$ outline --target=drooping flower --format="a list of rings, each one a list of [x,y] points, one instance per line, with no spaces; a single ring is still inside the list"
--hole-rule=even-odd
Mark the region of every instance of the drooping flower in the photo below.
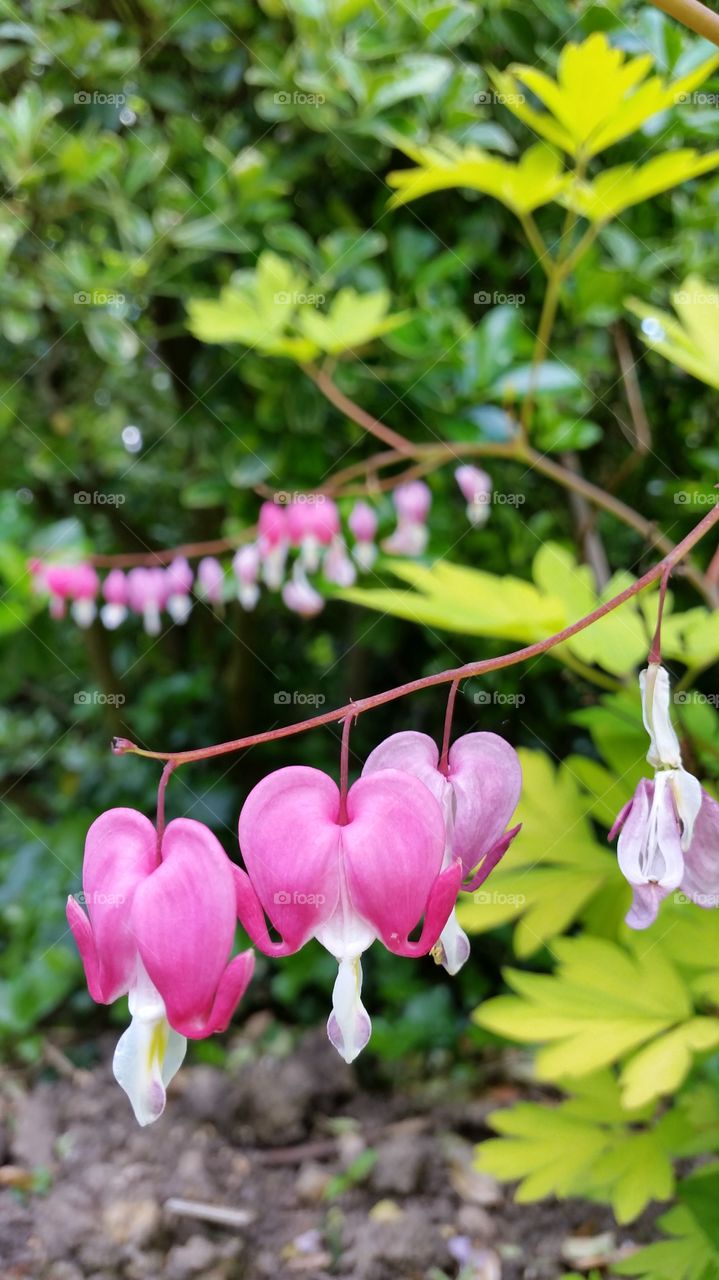
[[[455,478],[465,500],[467,504],[466,511],[467,517],[471,524],[477,527],[482,527],[487,521],[489,514],[492,491],[492,481],[487,472],[475,466],[469,465],[462,465],[455,470]]]
[[[192,608],[191,590],[193,585],[194,577],[191,566],[184,556],[176,556],[170,563],[165,571],[165,591],[166,597],[165,606],[168,613],[174,622],[181,625],[186,623]]]
[[[202,597],[215,607],[221,606],[223,602],[224,572],[222,565],[215,557],[208,556],[200,560],[197,569],[196,585]]]
[[[303,617],[314,617],[324,609],[324,598],[312,585],[307,578],[298,561],[294,568],[292,577],[285,582],[282,588],[282,599],[287,608]]]
[[[255,608],[259,598],[260,591],[257,579],[259,575],[261,564],[261,559],[258,546],[253,543],[242,545],[233,556],[232,567],[237,583],[237,590],[238,598],[243,609],[250,611]]]
[[[439,766],[439,750],[433,739],[419,731],[405,731],[390,736],[370,753],[363,768],[363,776],[373,776],[377,770],[392,769],[401,770],[420,779],[440,804],[445,826],[444,867],[459,859],[462,867],[463,889],[470,891],[479,887],[499,861],[520,829],[505,830],[519,799],[522,781],[521,765],[514,749],[501,736],[487,732],[470,733],[458,738],[449,749],[445,773]],[[457,921],[453,910],[441,935],[434,955],[450,974],[457,973],[469,956],[469,941]]]
[[[719,804],[702,789],[698,780],[683,767],[680,744],[670,716],[670,685],[667,670],[658,663],[652,663],[640,674],[643,720],[650,739],[647,761],[655,768],[654,780],[645,778],[640,781],[632,798],[621,810],[609,834],[610,841],[619,833],[617,850],[620,870],[633,888],[633,901],[626,921],[632,928],[645,929],[655,920],[662,900],[670,893],[679,889],[694,902],[707,908],[719,906]]]
[[[165,1090],[184,1058],[187,1038],[203,1038],[226,1027],[253,974],[254,956],[249,950],[230,960],[236,925],[232,864],[210,829],[195,820],[179,818],[168,823],[159,846],[156,828],[144,815],[133,809],[117,808],[105,812],[89,827],[83,867],[83,895],[88,915],[73,896],[67,900],[67,918],[83,962],[90,995],[99,1003],[110,1003],[128,993],[132,1022],[118,1042],[113,1063],[115,1078],[128,1095],[138,1122],[143,1126],[157,1119],[165,1107]]]
[[[121,569],[111,569],[102,583],[102,594],[106,603],[101,607],[100,615],[103,626],[107,629],[114,630],[124,621],[128,613],[128,584],[126,576]]]
[[[83,628],[90,625],[96,614],[95,598],[99,589],[99,578],[93,566],[85,562],[74,564],[51,564],[42,566],[38,572],[38,581],[48,591],[50,598],[50,615],[56,619],[64,618],[67,602],[71,601],[71,613],[76,623]]]
[[[356,580],[356,569],[348,553],[344,540],[337,536],[332,542],[325,554],[323,565],[323,574],[328,581],[345,588],[353,585]]]
[[[295,500],[287,509],[287,530],[291,543],[299,549],[301,566],[307,573],[315,573],[319,568],[322,554],[340,534],[340,522],[338,509],[335,502],[321,494],[303,495],[305,500]]]
[[[258,546],[262,562],[262,578],[269,590],[279,590],[283,580],[289,540],[286,511],[284,507],[271,501],[266,501],[261,505],[258,521]]]
[[[375,542],[378,523],[376,513],[369,504],[360,500],[354,506],[348,518],[348,526],[355,540],[355,544],[352,553],[359,567],[366,572],[371,570],[377,555],[377,548]]]
[[[162,626],[161,613],[167,598],[166,582],[164,569],[157,567],[137,567],[130,570],[127,576],[127,598],[131,609],[142,617],[144,629],[148,635],[154,636],[159,635]]]
[[[436,943],[456,899],[461,872],[458,862],[443,870],[444,824],[438,803],[419,779],[389,769],[358,780],[349,790],[343,815],[338,787],[328,775],[314,768],[299,766],[280,769],[262,780],[250,793],[240,815],[239,838],[247,872],[235,868],[239,918],[253,941],[264,953],[280,957],[295,953],[313,936],[337,959],[339,967],[333,993],[333,1011],[328,1023],[328,1037],[348,1063],[368,1042],[372,1025],[360,997],[362,978],[360,955],[378,938],[393,953],[411,958],[428,953]],[[269,936],[265,913],[282,940],[275,942]],[[423,916],[420,938],[409,940]]]
[[[431,491],[423,481],[417,480],[398,486],[393,493],[393,500],[397,515],[397,524],[394,531],[382,544],[385,551],[390,554],[406,556],[419,556],[425,551],[428,539],[427,519],[431,504]]]

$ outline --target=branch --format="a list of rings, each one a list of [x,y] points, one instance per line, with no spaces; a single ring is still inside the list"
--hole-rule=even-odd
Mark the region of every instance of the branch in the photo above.
[[[676,565],[719,521],[718,503],[667,556],[626,589],[579,620],[544,640],[500,656],[479,661],[416,679],[386,691],[348,704],[342,707],[291,725],[235,740],[185,752],[165,753],[146,750],[138,747],[128,739],[117,738],[112,741],[112,751],[119,755],[132,753],[146,758],[171,762],[176,766],[239,751],[294,735],[351,717],[425,689],[481,675],[535,658],[573,637],[620,606],[658,579],[667,578]]]
[[[697,0],[650,0],[654,5],[699,35],[719,46],[719,15]]]
[[[372,416],[343,393],[335,384],[327,373],[310,364],[302,365],[304,373],[311,379],[326,398],[347,417],[369,433],[400,452],[411,453],[414,447],[410,441]]]

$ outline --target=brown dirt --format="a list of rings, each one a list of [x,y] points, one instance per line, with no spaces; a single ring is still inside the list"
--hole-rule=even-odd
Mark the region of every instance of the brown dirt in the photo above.
[[[472,1099],[437,1087],[400,1096],[364,1092],[321,1033],[312,1033],[292,1052],[280,1057],[259,1050],[232,1073],[206,1066],[185,1066],[171,1088],[165,1116],[148,1130],[135,1126],[126,1099],[105,1068],[27,1083],[9,1075],[3,1091],[5,1114],[0,1120],[0,1277],[5,1280],[254,1280],[305,1275],[315,1280],[404,1280],[551,1280],[574,1268],[561,1260],[568,1240],[615,1231],[603,1248],[613,1254],[630,1235],[616,1231],[607,1212],[580,1201],[516,1207],[508,1191],[472,1169],[473,1142],[486,1135],[484,1116],[498,1101],[497,1091]],[[221,1225],[189,1214],[177,1201],[192,1201],[240,1216]],[[111,1061],[111,1042],[102,1043],[104,1061]]]

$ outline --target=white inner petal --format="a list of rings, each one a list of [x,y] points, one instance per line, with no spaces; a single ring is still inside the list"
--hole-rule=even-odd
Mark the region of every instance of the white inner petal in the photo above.
[[[365,1046],[371,1036],[371,1021],[361,1001],[362,971],[360,958],[348,959],[340,960],[337,977],[333,989],[333,1011],[328,1021],[327,1028],[330,1041],[347,1063],[351,1063]]]
[[[143,1126],[152,1123],[162,1114],[165,1104],[165,1091],[184,1059],[187,1043],[186,1038],[173,1030],[167,1021],[164,1002],[139,960],[135,981],[129,995],[131,1023],[118,1042],[113,1059],[113,1072],[117,1081],[129,1097],[137,1122]]]

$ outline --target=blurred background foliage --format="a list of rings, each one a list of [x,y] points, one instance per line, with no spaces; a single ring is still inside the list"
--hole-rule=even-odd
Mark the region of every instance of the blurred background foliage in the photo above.
[[[449,466],[432,473],[431,548],[422,565],[379,565],[376,579],[303,622],[266,594],[254,615],[230,601],[221,617],[198,603],[187,626],[150,639],[130,624],[115,634],[51,621],[30,592],[25,560],[46,548],[129,554],[239,533],[256,521],[258,488],[311,490],[378,447],[325,399],[301,365],[329,353],[334,381],[368,411],[421,445],[443,439],[504,444],[513,437],[513,401],[527,377],[545,282],[511,212],[477,191],[440,190],[390,211],[388,177],[426,146],[481,148],[514,163],[536,138],[496,93],[494,72],[520,61],[554,74],[562,45],[601,32],[631,56],[651,54],[662,77],[687,77],[712,50],[643,4],[468,2],[368,3],[364,0],[228,0],[179,6],[173,22],[159,1],[4,4],[0,24],[0,256],[0,485],[2,804],[0,808],[0,1037],[13,1055],[37,1057],[46,1028],[71,1040],[114,1017],[91,1006],[64,923],[64,897],[78,888],[84,833],[100,809],[129,802],[152,813],[158,771],[151,762],[108,754],[113,732],[165,751],[219,741],[298,719],[304,711],[274,699],[283,690],[331,705],[552,632],[645,569],[656,557],[638,533],[601,511],[592,524],[616,579],[598,583],[586,563],[586,515],[547,477],[505,458],[487,462],[497,490],[523,499],[493,506],[486,528],[470,528]],[[642,772],[644,751],[634,679],[657,607],[651,596],[557,655],[468,684],[458,702],[457,730],[494,729],[524,751],[524,831],[497,876],[495,899],[465,906],[474,958],[452,986],[431,963],[408,965],[376,949],[367,968],[367,1006],[379,1011],[363,1073],[476,1072],[480,1052],[522,1035],[511,1009],[469,1017],[479,1002],[500,992],[502,966],[517,960],[542,976],[555,965],[558,935],[581,932],[626,956],[625,893],[605,831]],[[717,468],[716,369],[706,331],[672,295],[687,277],[715,281],[719,178],[711,173],[630,207],[602,231],[567,282],[531,425],[533,447],[578,468],[677,541],[707,509]],[[183,770],[170,785],[169,810],[207,820],[236,856],[236,817],[247,790],[272,767],[299,762],[335,770],[339,735],[334,728]],[[689,761],[705,779],[716,775],[719,735],[709,667],[719,651],[717,626],[691,584],[677,577],[667,632],[669,665],[693,693],[678,709]],[[685,147],[706,153],[716,135],[716,76],[612,147],[614,166]],[[298,1027],[324,1018],[333,965],[317,947],[276,968],[262,959],[247,1007],[274,1006],[280,1020]],[[433,691],[363,717],[353,735],[354,766],[384,734],[409,726],[439,734],[444,697]],[[270,353],[257,283],[263,270],[274,291],[323,296],[322,309],[284,319]],[[717,999],[716,978],[697,979],[685,953],[665,958],[678,969],[677,1024]],[[616,1137],[618,1054],[586,1069]],[[610,1169],[598,1193],[630,1217],[643,1197],[616,1193]],[[122,505],[75,503],[78,492],[122,494]],[[557,209],[535,215],[550,244],[556,239]],[[229,299],[235,331],[225,332],[217,298]],[[675,1127],[661,1150],[686,1153]],[[389,528],[391,499],[377,499]],[[533,1190],[563,1190],[551,1177]],[[636,429],[637,395],[647,431]],[[222,1057],[215,1042],[195,1051]]]

